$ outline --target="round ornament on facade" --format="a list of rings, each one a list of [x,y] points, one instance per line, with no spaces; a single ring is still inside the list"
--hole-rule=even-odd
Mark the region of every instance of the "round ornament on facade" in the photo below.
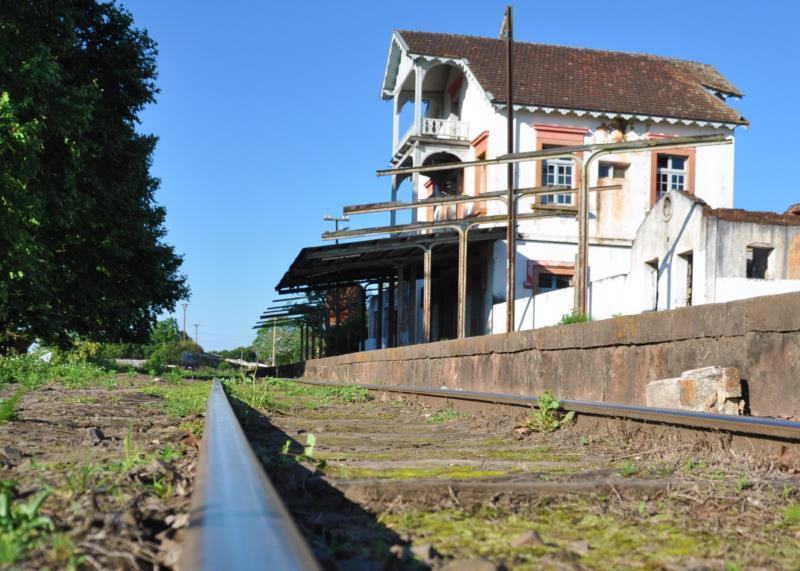
[[[672,214],[672,201],[670,197],[665,197],[663,201],[662,210],[662,214],[664,221],[670,221]]]

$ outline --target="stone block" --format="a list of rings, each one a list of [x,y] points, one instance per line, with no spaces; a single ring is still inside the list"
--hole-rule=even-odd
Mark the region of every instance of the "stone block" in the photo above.
[[[680,377],[654,380],[645,386],[646,406],[687,410],[702,412],[712,412],[737,415],[741,414],[742,404],[741,379],[737,368],[713,366],[697,369],[684,371]]]

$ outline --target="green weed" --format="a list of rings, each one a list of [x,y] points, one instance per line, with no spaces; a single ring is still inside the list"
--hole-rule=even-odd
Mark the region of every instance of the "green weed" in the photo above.
[[[50,494],[49,490],[42,490],[37,493],[26,503],[14,502],[12,494],[15,482],[9,481],[0,481],[0,563],[7,564],[13,563],[27,551],[35,548],[41,544],[48,533],[54,531],[54,525],[51,519],[39,514],[41,506]]]
[[[630,460],[625,460],[627,461],[622,462],[618,468],[620,475],[624,477],[630,477],[634,475],[638,472],[638,468],[634,462]]]
[[[577,312],[573,312],[568,314],[564,314],[561,319],[559,324],[565,324],[584,323],[590,321],[590,319],[587,315]]]
[[[154,385],[144,388],[142,392],[148,395],[161,397],[164,401],[162,405],[163,410],[172,416],[182,418],[204,413],[210,387],[210,382],[181,382],[183,384],[167,386]]]
[[[524,426],[536,432],[551,432],[560,428],[568,424],[574,419],[575,411],[570,411],[565,414],[561,414],[561,403],[553,397],[551,392],[547,389],[538,400],[538,407],[532,408],[528,419]]]
[[[26,390],[24,387],[19,389],[10,397],[0,402],[0,423],[17,419],[17,408],[20,400]]]
[[[747,485],[748,481],[747,477],[745,475],[741,475],[737,480],[736,483],[736,487],[737,491],[741,493],[742,492],[744,491]]]
[[[427,418],[426,422],[431,423],[444,423],[449,421],[454,420],[458,417],[458,413],[455,409],[447,407],[433,414]]]

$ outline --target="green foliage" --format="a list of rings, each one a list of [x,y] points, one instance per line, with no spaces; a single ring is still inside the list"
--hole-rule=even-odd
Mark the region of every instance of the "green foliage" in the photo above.
[[[180,365],[182,362],[182,356],[184,352],[193,353],[202,353],[202,348],[193,341],[189,340],[185,341],[171,341],[157,346],[150,354],[146,367],[157,371],[163,370],[168,365]]]
[[[165,241],[165,210],[154,202],[159,181],[149,173],[156,137],[137,132],[138,114],[156,99],[156,46],[147,33],[134,27],[131,15],[116,3],[96,0],[53,0],[46,2],[4,2],[0,4],[0,152],[0,352],[24,348],[34,337],[67,346],[72,335],[111,341],[145,340],[157,316],[188,295],[185,276],[180,274],[181,257]]]
[[[590,319],[587,315],[575,312],[573,312],[568,314],[564,314],[560,320],[560,324],[565,324],[584,323],[590,321]]]
[[[746,475],[740,475],[736,482],[736,488],[739,493],[743,492],[747,486],[748,480]]]
[[[59,382],[68,388],[81,388],[86,386],[91,382],[103,380],[109,377],[109,372],[100,366],[85,361],[75,362],[65,362],[55,359],[50,362],[46,362],[31,355],[9,355],[0,357],[0,386],[9,383],[16,383],[27,388],[34,389],[52,382]]]
[[[621,476],[626,477],[630,477],[634,475],[639,471],[634,461],[626,460],[619,465],[618,470]]]
[[[426,422],[431,423],[444,423],[457,418],[459,413],[454,409],[449,407],[440,410],[433,414],[427,418]]]
[[[275,345],[276,365],[292,364],[301,360],[300,350],[301,340],[299,327],[294,325],[280,325],[275,328]],[[273,342],[273,331],[272,327],[266,327],[258,330],[255,339],[252,344],[252,349],[260,362],[271,363]]]
[[[144,388],[142,392],[152,396],[158,396],[163,398],[162,408],[169,414],[178,418],[183,418],[204,413],[206,403],[210,389],[210,382],[184,382],[179,385],[164,386],[154,385]]]
[[[800,504],[794,504],[784,509],[783,519],[784,523],[792,525],[800,524]]]
[[[0,402],[0,423],[2,423],[11,420],[15,420],[17,417],[17,407],[20,399],[26,390],[24,387],[19,389],[10,397]]]
[[[52,520],[39,514],[40,507],[49,495],[49,490],[43,490],[32,496],[28,502],[24,503],[15,502],[12,494],[15,482],[9,481],[0,481],[0,563],[5,564],[13,563],[27,551],[39,546],[48,533],[53,531],[54,527]]]
[[[272,394],[270,387],[267,383],[257,383],[230,381],[224,381],[224,387],[227,393],[232,397],[259,411],[266,411],[283,410],[285,407],[277,402]]]
[[[538,432],[551,432],[560,428],[565,425],[569,424],[573,420],[575,415],[574,411],[570,411],[565,414],[561,414],[561,403],[555,399],[550,391],[546,390],[538,400],[538,407],[532,408],[528,419],[525,426],[531,430]]]

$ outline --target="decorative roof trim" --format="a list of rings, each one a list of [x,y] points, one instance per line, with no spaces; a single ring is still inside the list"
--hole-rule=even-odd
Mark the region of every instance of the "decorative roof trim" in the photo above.
[[[610,119],[621,118],[626,120],[635,119],[639,121],[651,121],[655,123],[665,122],[669,124],[696,125],[701,127],[710,126],[714,128],[718,128],[723,127],[730,130],[740,127],[748,128],[746,124],[721,122],[706,120],[690,119],[626,113],[603,111],[563,108],[528,105],[518,105],[514,104],[514,111],[543,112],[547,114],[556,113],[563,115],[573,115],[580,117],[587,115],[594,118],[606,118]],[[506,104],[502,103],[492,103],[499,110],[506,108]]]

